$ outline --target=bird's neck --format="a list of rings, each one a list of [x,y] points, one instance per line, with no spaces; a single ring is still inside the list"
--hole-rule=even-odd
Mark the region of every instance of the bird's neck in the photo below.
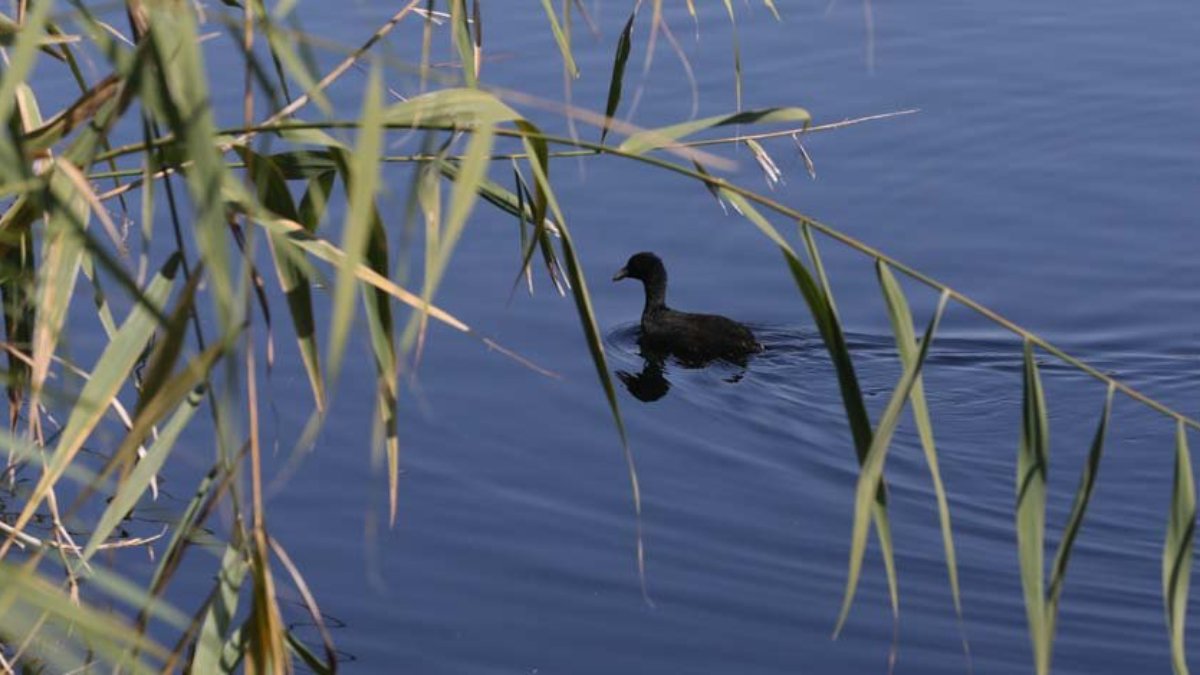
[[[645,298],[645,304],[643,312],[643,316],[668,308],[665,303],[667,280],[665,270],[652,276],[644,281]]]

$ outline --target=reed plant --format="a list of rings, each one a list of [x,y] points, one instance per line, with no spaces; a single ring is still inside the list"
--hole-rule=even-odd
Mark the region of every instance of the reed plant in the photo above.
[[[484,75],[488,10],[479,0],[407,0],[359,46],[338,52],[329,40],[299,29],[296,0],[228,0],[207,9],[183,0],[129,0],[113,5],[72,0],[16,0],[1,18],[0,139],[0,290],[3,296],[8,424],[0,439],[7,456],[5,505],[13,511],[0,525],[0,666],[6,673],[41,666],[59,672],[91,668],[126,671],[289,672],[299,663],[319,673],[337,670],[337,652],[304,575],[272,532],[265,508],[259,375],[276,339],[293,340],[310,389],[312,414],[298,445],[310,445],[324,422],[356,316],[365,317],[376,375],[375,396],[392,521],[396,519],[400,449],[397,409],[404,372],[418,357],[433,322],[540,372],[535,355],[517,355],[437,301],[453,253],[475,211],[494,208],[512,217],[522,276],[542,267],[578,316],[629,473],[633,518],[641,520],[637,473],[578,250],[551,176],[560,159],[608,156],[644,171],[668,172],[700,185],[764,235],[764,248],[791,275],[835,367],[859,473],[843,609],[835,624],[840,632],[852,606],[871,530],[879,542],[894,616],[900,607],[885,478],[885,461],[902,413],[911,409],[930,472],[955,610],[962,612],[951,516],[921,374],[942,317],[950,305],[976,312],[1023,341],[1024,384],[1014,516],[1035,669],[1049,673],[1058,607],[1073,544],[1086,516],[1116,395],[1158,411],[1176,429],[1175,478],[1163,554],[1163,590],[1170,648],[1176,672],[1185,672],[1184,625],[1196,506],[1187,434],[1200,423],[1090,365],[957,291],[855,238],[723,177],[739,151],[748,152],[770,177],[779,173],[766,145],[775,137],[797,139],[847,124],[816,125],[803,107],[742,110],[738,8],[727,0],[736,108],[728,113],[645,130],[622,118],[632,46],[662,39],[683,59],[661,0],[637,1],[613,41],[607,100],[602,113],[489,85]],[[1061,542],[1049,570],[1043,558],[1049,439],[1038,355],[1090,374],[1108,392]],[[851,248],[874,261],[895,339],[902,374],[881,414],[871,420],[817,241]],[[210,429],[215,444],[181,514],[161,532],[133,538],[121,532],[124,518],[157,495],[157,479],[191,430]],[[403,283],[393,269],[402,228],[377,205],[388,163],[407,164],[411,181],[401,188],[425,234],[420,278]],[[242,57],[242,123],[222,129],[211,107],[215,80],[205,50],[213,40]],[[572,27],[591,22],[583,2],[542,0],[540,7],[569,81],[578,76]],[[177,608],[169,593],[185,557],[198,546],[214,552],[212,585],[199,603]],[[103,344],[91,364],[74,364],[63,346],[75,316],[95,312]],[[132,579],[95,562],[101,550],[146,546],[158,552],[149,579]],[[295,588],[322,636],[316,648],[299,639],[281,617],[279,585]],[[367,72],[356,116],[339,117],[326,92],[358,67]],[[932,290],[940,299],[920,337],[898,276]],[[376,49],[399,29],[421,45],[419,61],[403,62]],[[535,110],[561,116],[570,134],[547,134],[528,115]],[[431,67],[435,40],[458,56],[452,77]],[[417,81],[411,97],[392,101],[386,81],[397,72]],[[40,109],[63,82],[77,88],[69,103],[45,116]],[[218,507],[232,514],[228,528],[208,527]],[[404,134],[411,153],[390,155],[391,141]],[[634,560],[646,588],[640,525]],[[316,53],[339,53],[335,67],[320,69]]]

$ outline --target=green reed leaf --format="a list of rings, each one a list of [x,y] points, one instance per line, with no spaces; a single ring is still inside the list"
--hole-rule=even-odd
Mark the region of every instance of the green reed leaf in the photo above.
[[[865,463],[871,446],[873,433],[851,356],[840,323],[829,296],[811,275],[789,244],[761,213],[742,195],[722,186],[716,188],[717,197],[728,202],[780,248],[795,282],[807,305],[834,365],[844,406],[854,442],[857,459],[861,465]],[[888,515],[886,490],[882,482],[876,493],[872,514],[885,568],[893,617],[898,617],[899,607],[898,583],[894,560],[894,552]],[[838,634],[842,626],[840,620],[834,634]]]
[[[46,36],[44,26],[53,5],[50,1],[35,3],[30,7],[23,25],[17,33],[12,48],[6,50],[5,66],[0,81],[0,126],[7,126],[14,115],[19,87],[27,83],[37,57],[38,49]],[[0,143],[0,184],[19,181],[30,176],[28,164],[17,150],[18,146],[12,142]]]
[[[478,86],[474,55],[473,42],[470,35],[468,20],[469,16],[465,0],[449,0],[451,9],[451,38],[460,58],[464,81],[467,87],[473,88]]]
[[[491,125],[499,122],[517,120],[521,116],[494,95],[477,89],[455,88],[428,93],[388,107],[383,114],[383,123],[395,126],[423,124],[434,126],[445,126],[459,128],[468,128],[480,125]]]
[[[328,369],[332,378],[339,372],[353,317],[353,297],[357,283],[355,271],[360,265],[370,234],[371,218],[376,193],[380,183],[380,169],[378,161],[383,145],[382,79],[378,68],[373,68],[369,77],[362,113],[358,141],[350,163],[348,176],[342,176],[347,183],[348,201],[341,248],[344,256],[339,262],[333,295],[330,323],[330,342],[327,355]]]
[[[160,670],[143,659],[132,657],[132,650],[162,660],[167,653],[165,649],[108,611],[74,599],[66,592],[36,573],[34,567],[13,565],[0,560],[0,632],[7,636],[31,636],[32,656],[47,660],[55,672],[66,672],[82,668],[98,656],[113,667],[125,672],[154,673]]]
[[[836,317],[838,313],[832,290],[824,265],[811,229],[807,222],[803,222],[800,226],[802,237],[817,278],[826,297],[831,310]]]
[[[371,346],[375,359],[377,379],[376,393],[378,414],[384,431],[384,446],[387,463],[389,506],[389,523],[395,524],[398,506],[399,472],[398,398],[399,394],[398,367],[391,297],[384,291],[364,285],[362,292]],[[365,256],[366,264],[379,275],[389,274],[388,240],[384,226],[377,210],[373,210],[370,235]]]
[[[1047,675],[1050,667],[1050,636],[1047,623],[1046,598],[1044,591],[1044,544],[1046,491],[1049,445],[1047,411],[1032,342],[1026,340],[1024,350],[1024,375],[1021,436],[1019,444],[1016,478],[1016,526],[1021,576],[1030,635],[1036,670],[1040,675]]]
[[[170,125],[177,138],[181,139],[191,166],[185,174],[197,218],[193,230],[202,259],[210,271],[209,282],[222,332],[228,332],[239,314],[235,307],[229,231],[221,190],[228,170],[213,141],[216,130],[197,29],[192,11],[180,11],[171,4],[152,3],[147,7],[150,11],[150,34],[158,80],[143,89],[143,102]],[[160,92],[153,96],[145,96],[152,91]]]
[[[806,126],[811,120],[811,115],[807,110],[795,107],[781,107],[757,110],[745,111],[705,118],[636,133],[627,138],[617,149],[632,154],[642,154],[655,149],[672,145],[684,138],[705,130],[721,126],[781,122],[801,122]]]
[[[539,129],[532,124],[523,120],[516,123],[525,133],[522,138],[536,186],[534,217],[544,218],[547,208],[552,213],[558,226],[571,291],[594,365],[620,439],[629,476],[635,513],[637,563],[644,601],[650,603],[646,585],[644,545],[641,526],[641,495],[636,467],[606,358],[603,342],[578,254],[549,181],[549,168],[548,149]]]
[[[1176,426],[1176,444],[1173,485],[1170,512],[1163,553],[1162,578],[1166,620],[1170,640],[1173,671],[1178,675],[1188,673],[1185,646],[1185,628],[1193,553],[1196,512],[1195,484],[1187,438],[1187,431],[1180,420]]]
[[[854,522],[853,527],[848,579],[838,623],[838,630],[843,626],[852,604],[865,553],[871,509],[875,506],[875,499],[882,487],[883,470],[892,437],[899,422],[901,414],[910,397],[949,297],[947,292],[943,291],[934,314],[920,343],[920,347],[912,361],[904,364],[904,370],[875,429],[867,456],[861,467],[856,489]]]
[[[494,139],[494,130],[491,125],[483,124],[475,129],[467,146],[464,158],[457,166],[457,173],[449,200],[449,207],[439,239],[437,253],[432,272],[427,272],[429,298],[440,281],[455,247],[475,206],[482,181],[485,176]]]
[[[914,419],[935,492],[948,576],[956,612],[961,622],[962,609],[955,548],[952,533],[950,511],[944,485],[942,480],[930,416],[924,394],[922,377],[918,374],[913,383],[909,399]],[[876,266],[902,365],[906,368],[912,367],[918,356],[918,349],[913,327],[912,317],[906,297],[888,265],[881,260],[877,260]]]
[[[93,529],[91,536],[81,556],[81,561],[87,561],[137,503],[163,465],[178,439],[198,409],[202,397],[194,393],[187,401],[180,405],[166,426],[160,430],[157,438],[113,497]]]
[[[37,311],[34,324],[32,352],[33,360],[32,382],[36,393],[43,387],[62,332],[82,263],[84,250],[82,238],[78,236],[77,229],[87,228],[91,213],[89,203],[61,171],[54,171],[50,181],[50,191],[53,198],[43,243],[42,258],[37,274]]]
[[[580,72],[573,57],[569,38],[565,33],[553,8],[551,0],[542,0],[542,5],[546,14],[555,40],[560,50],[568,74],[573,78],[579,78]]]
[[[1051,650],[1056,631],[1058,608],[1071,551],[1080,529],[1095,485],[1110,417],[1115,389],[1111,384],[1107,389],[1102,411],[1086,462],[1082,471],[1068,520],[1053,563],[1047,605],[1047,631]]]
[[[318,78],[296,49],[296,43],[286,30],[281,29],[275,22],[264,16],[263,29],[273,57],[277,65],[281,65],[288,75],[293,78],[302,90],[308,93],[320,110],[327,115],[332,114],[333,107],[323,89],[317,86]],[[285,78],[279,77],[280,84],[287,96],[287,83]]]
[[[617,45],[607,97],[604,122],[601,130],[600,143],[603,144],[621,99],[623,82],[626,66],[631,49],[632,31],[637,12],[636,7],[630,15],[619,37]]]
[[[207,603],[195,647],[195,652],[191,662],[191,673],[235,673],[237,664],[224,657],[224,646],[233,629],[233,620],[237,612],[240,591],[249,568],[241,549],[231,544],[226,546],[217,578],[217,582]]]
[[[312,284],[308,271],[291,257],[279,254],[280,248],[287,250],[286,244],[278,240],[280,236],[272,234],[268,236],[268,245],[275,265],[278,281],[286,299],[302,362],[308,377],[316,409],[319,413],[325,408],[325,383],[321,369],[311,288]],[[246,163],[247,172],[257,189],[259,202],[267,209],[288,219],[303,221],[294,203],[282,171],[270,158],[259,155],[245,147],[234,148]]]

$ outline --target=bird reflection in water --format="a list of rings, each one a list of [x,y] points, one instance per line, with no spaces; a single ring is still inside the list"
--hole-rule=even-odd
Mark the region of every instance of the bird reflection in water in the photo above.
[[[631,395],[643,402],[654,402],[664,397],[670,390],[671,384],[667,376],[668,369],[667,362],[671,361],[673,366],[691,369],[700,369],[717,362],[736,366],[740,369],[723,380],[728,383],[736,383],[742,380],[746,371],[747,361],[745,357],[738,359],[720,358],[703,361],[681,359],[677,356],[672,359],[669,352],[648,348],[644,340],[639,339],[640,354],[643,359],[642,371],[635,373],[620,369],[615,373]]]

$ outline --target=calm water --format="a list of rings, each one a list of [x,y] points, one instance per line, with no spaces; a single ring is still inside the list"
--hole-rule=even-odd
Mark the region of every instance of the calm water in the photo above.
[[[556,296],[541,274],[536,295],[507,299],[518,257],[512,219],[483,208],[473,218],[439,297],[440,305],[563,377],[547,379],[438,327],[404,396],[399,524],[386,528],[385,478],[370,462],[373,365],[366,357],[348,364],[331,420],[312,455],[271,500],[271,529],[305,571],[354,673],[718,673],[877,672],[885,669],[894,634],[878,553],[872,548],[858,600],[842,638],[830,640],[844,584],[856,464],[832,369],[777,252],[750,224],[721,210],[698,185],[613,159],[556,163],[557,187],[580,248],[614,371],[641,372],[632,331],[642,303],[639,288],[607,281],[632,251],[655,249],[671,269],[673,306],[728,314],[755,325],[770,349],[746,368],[666,369],[666,394],[649,404],[618,390],[642,485],[650,608],[641,600],[634,558],[634,523],[625,464],[570,301]],[[1190,2],[874,3],[874,69],[868,68],[863,9],[858,1],[778,2],[786,20],[779,25],[756,3],[740,4],[746,106],[803,105],[820,123],[910,107],[921,113],[808,138],[818,177],[811,181],[788,141],[767,144],[786,174],[774,196],[936,276],[1172,405],[1196,414],[1200,187],[1200,40],[1200,7]],[[953,514],[972,667],[979,673],[1027,671],[1031,663],[1018,575],[1012,510],[1020,392],[1019,343],[962,308],[952,307],[930,357],[927,384]],[[1158,579],[1173,445],[1171,424],[1126,399],[1118,399],[1094,504],[1071,561],[1055,653],[1058,672],[1115,673],[1169,669]],[[967,667],[946,578],[930,481],[910,427],[905,427],[888,464],[901,593],[897,672],[966,672]],[[869,402],[877,415],[898,375],[887,320],[868,259],[825,241],[823,248]],[[490,53],[485,80],[561,98],[560,63],[538,2],[485,9]],[[1048,364],[1044,371],[1053,425],[1049,545],[1056,545],[1104,391],[1072,370]],[[702,116],[734,108],[730,35],[720,2],[703,4],[698,44],[685,13],[668,15],[699,76]],[[597,13],[604,40],[578,35],[576,103],[602,109],[613,44],[627,3],[602,2]],[[267,387],[274,399],[267,430],[279,439],[279,466],[309,412],[308,388],[287,344]],[[686,118],[691,96],[680,66],[662,42],[634,121],[649,127]],[[393,4],[357,2],[345,9],[308,2],[305,28],[355,44],[394,11]],[[767,189],[750,156],[741,154],[738,182]],[[922,323],[935,298],[913,286],[910,297]],[[416,32],[400,30],[389,49],[410,57]],[[355,75],[341,89],[348,113],[364,78]],[[190,562],[205,585],[216,564],[201,555]],[[240,83],[217,102],[235,120]],[[403,204],[402,172],[396,170],[392,213]],[[534,116],[556,131],[563,125],[543,112]],[[644,31],[630,65],[641,63]]]

